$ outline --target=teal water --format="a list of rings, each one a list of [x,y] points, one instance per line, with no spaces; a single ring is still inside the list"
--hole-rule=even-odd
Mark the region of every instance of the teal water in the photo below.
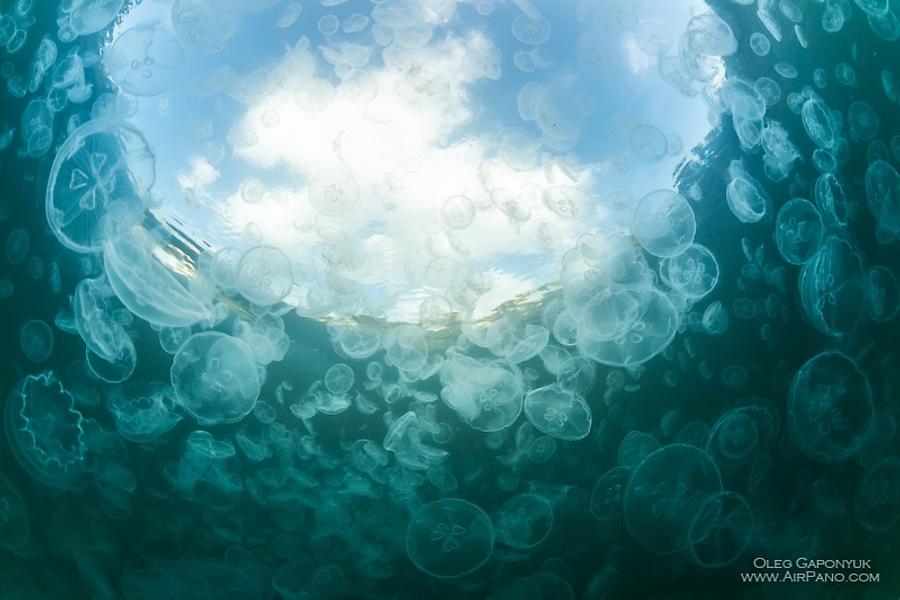
[[[896,598],[900,468],[896,421],[900,124],[900,9],[895,0],[457,2],[448,0],[314,2],[221,0],[1,2],[0,233],[5,244],[0,276],[4,443],[0,444],[0,598],[55,598]]]

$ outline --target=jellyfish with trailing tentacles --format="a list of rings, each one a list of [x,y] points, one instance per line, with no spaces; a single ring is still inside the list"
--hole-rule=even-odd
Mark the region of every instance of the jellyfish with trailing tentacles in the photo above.
[[[472,572],[487,562],[493,550],[495,539],[494,527],[489,517],[476,504],[457,498],[446,498],[426,504],[414,514],[409,524],[406,539],[406,548],[410,559],[417,568],[434,577],[447,578],[458,577]]]
[[[137,360],[135,346],[124,326],[132,320],[131,312],[119,307],[114,292],[107,279],[102,276],[94,279],[85,279],[78,283],[73,300],[73,309],[75,326],[86,346],[87,363],[92,372],[99,378],[110,383],[118,383],[128,378],[134,370]]]
[[[51,370],[35,376],[31,375],[21,380],[7,398],[4,414],[5,428],[10,449],[21,466],[38,482],[53,487],[67,488],[75,486],[86,469],[86,448],[82,415],[75,407],[75,402],[71,393],[66,389]]]

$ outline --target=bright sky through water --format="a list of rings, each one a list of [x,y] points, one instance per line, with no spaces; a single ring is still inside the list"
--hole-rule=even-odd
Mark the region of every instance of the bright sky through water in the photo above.
[[[431,2],[422,39],[409,39],[406,50],[383,56],[376,29],[361,18],[373,9],[370,2],[351,0],[329,8],[307,1],[293,24],[297,3],[286,2],[221,23],[203,39],[207,51],[185,44],[179,82],[159,96],[135,97],[139,110],[132,118],[157,153],[157,214],[218,250],[230,247],[242,252],[260,245],[276,247],[289,257],[295,284],[287,299],[302,315],[367,314],[398,320],[418,320],[423,300],[431,298],[433,309],[472,309],[480,317],[504,302],[558,280],[562,256],[582,234],[622,228],[616,203],[630,202],[656,189],[672,188],[675,166],[708,133],[707,108],[699,97],[688,98],[660,79],[652,44],[675,44],[691,17],[709,10],[701,1],[573,2]],[[117,26],[113,39],[137,25],[172,31],[171,5],[144,0]],[[551,25],[548,41],[539,45],[524,43],[513,34],[513,22],[541,13]],[[473,306],[445,291],[454,279],[476,277],[482,293]],[[310,197],[330,190],[344,195],[323,215]],[[581,48],[579,34],[592,22],[595,47]],[[214,51],[219,36],[234,36],[223,50]],[[653,146],[659,133],[644,126],[651,125],[667,137],[662,148]],[[338,32],[325,36],[333,19],[338,17]],[[647,31],[667,32],[669,40],[652,37]],[[546,31],[527,30],[537,41]]]

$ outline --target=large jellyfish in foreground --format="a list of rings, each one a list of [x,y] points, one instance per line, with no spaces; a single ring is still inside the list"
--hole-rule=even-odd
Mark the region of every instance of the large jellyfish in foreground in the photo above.
[[[4,413],[5,431],[11,451],[21,466],[36,480],[44,485],[64,488],[73,486],[86,469],[83,415],[76,409],[72,394],[64,388],[53,372],[48,371],[35,376],[29,375],[19,382],[7,398]]]
[[[424,505],[412,518],[408,528],[406,540],[407,551],[413,564],[422,571],[436,577],[457,577],[474,571],[488,560],[493,550],[495,539],[495,531],[490,519],[478,506],[462,499],[446,498]]]
[[[220,332],[205,332],[194,335],[185,342],[175,356],[171,369],[171,379],[179,404],[201,424],[209,425],[239,421],[251,411],[255,405],[260,392],[260,384],[252,351],[243,341]]]

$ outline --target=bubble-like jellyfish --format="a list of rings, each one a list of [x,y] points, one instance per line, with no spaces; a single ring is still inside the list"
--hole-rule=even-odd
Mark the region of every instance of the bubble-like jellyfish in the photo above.
[[[562,389],[557,383],[530,391],[524,398],[524,411],[527,418],[537,430],[549,436],[559,439],[571,441],[579,440],[587,436],[591,429],[592,419],[591,411],[587,404],[581,396],[573,392]]]
[[[423,425],[413,411],[408,411],[392,423],[385,436],[383,444],[384,449],[395,454],[399,462],[406,467],[415,470],[426,470],[431,466],[444,461],[448,455],[448,451],[427,445],[423,440],[426,433]]]
[[[38,363],[46,361],[52,353],[54,346],[54,337],[53,332],[49,325],[42,320],[30,320],[25,323],[20,330],[19,340],[23,352],[28,359]]]
[[[141,132],[128,122],[106,119],[97,119],[88,122],[72,132],[57,152],[49,175],[46,199],[46,215],[52,232],[63,245],[77,252],[88,253],[100,250],[103,240],[142,221],[149,198],[149,191],[155,180],[155,158]]]
[[[13,550],[23,547],[30,539],[30,529],[27,510],[23,498],[15,486],[4,476],[0,474],[0,544]]]
[[[427,362],[429,353],[427,341],[423,332],[420,328],[413,325],[400,325],[392,328],[384,337],[383,344],[388,361],[403,371],[415,372],[422,368]]]
[[[575,595],[569,583],[558,575],[548,572],[540,572],[520,578],[502,591],[497,600],[541,599],[552,600],[575,600]]]
[[[592,516],[602,522],[609,523],[618,521],[624,517],[624,498],[626,489],[632,474],[632,468],[618,466],[611,469],[600,477],[592,489],[590,500],[590,511]]]
[[[446,578],[458,577],[472,572],[487,562],[492,553],[495,541],[495,531],[490,519],[482,509],[473,503],[457,498],[446,498],[423,505],[411,518],[406,537],[406,547],[408,555],[413,564],[422,571],[435,577]]]
[[[310,182],[308,191],[310,204],[319,213],[328,217],[339,217],[350,213],[356,206],[360,193],[359,185],[353,175],[347,168],[337,167],[318,172]]]
[[[684,252],[693,241],[696,231],[696,219],[693,209],[684,197],[672,190],[657,190],[646,195],[636,204],[631,222],[631,232],[646,251],[655,256],[662,257],[674,256]]]
[[[94,279],[84,279],[77,285],[73,301],[74,322],[78,333],[86,345],[86,354],[88,365],[95,375],[104,381],[115,383],[123,381],[129,377],[134,370],[137,361],[135,345],[128,335],[124,325],[131,321],[131,313],[118,307],[115,294],[106,278],[102,276]]]
[[[115,420],[116,428],[125,439],[140,444],[151,442],[176,426],[183,417],[175,412],[175,393],[170,385],[160,382],[131,381],[111,390],[108,396],[107,405]]]
[[[121,302],[134,314],[152,324],[161,327],[188,327],[200,321],[212,320],[211,302],[189,289],[155,256],[162,250],[160,245],[142,226],[134,226],[121,235],[105,241],[103,257],[106,275],[110,285]]]
[[[629,317],[618,320],[621,326],[614,338],[608,340],[608,335],[598,335],[584,326],[578,327],[577,346],[581,354],[603,364],[611,366],[636,366],[649,360],[664,350],[674,338],[678,325],[678,315],[672,301],[664,294],[654,288],[624,289],[615,293],[626,294],[639,301],[634,309],[629,309]]]
[[[725,491],[708,498],[692,522],[689,533],[691,556],[698,565],[710,568],[721,568],[737,560],[748,545],[754,530],[754,519],[752,511],[746,500],[741,496],[732,492]]]
[[[760,449],[771,445],[777,432],[777,421],[772,412],[761,406],[750,405],[738,407],[726,412],[719,417],[709,432],[705,446],[710,455],[719,463],[738,462],[745,460]]]
[[[38,482],[48,486],[64,488],[73,487],[86,470],[85,455],[86,449],[82,414],[76,409],[73,395],[64,388],[53,372],[48,371],[35,376],[28,376],[21,380],[7,397],[4,413],[6,435],[12,453],[21,466]]]
[[[554,517],[552,504],[545,498],[537,494],[525,492],[512,497],[503,504],[499,510],[497,517],[497,533],[498,539],[508,546],[521,550],[533,548],[543,542],[548,536],[553,525]]]
[[[201,424],[210,425],[238,421],[251,412],[259,397],[260,385],[252,351],[243,341],[220,332],[202,332],[190,337],[175,355],[171,369],[171,380],[179,404]]]
[[[691,537],[691,526],[711,497],[715,497],[722,492],[722,483],[719,469],[706,452],[696,447],[682,444],[674,444],[662,448],[650,455],[635,469],[627,487],[624,500],[624,515],[628,530],[634,538],[649,549],[659,554],[670,554],[688,549],[693,541]]]
[[[446,225],[451,228],[456,229],[463,229],[471,224],[475,215],[475,206],[469,198],[463,195],[454,195],[445,199],[441,208],[441,215]]]
[[[209,52],[217,52],[223,49],[233,37],[238,27],[240,15],[234,12],[229,12],[216,8],[210,3],[203,0],[175,0],[171,9],[171,20],[175,31],[183,40],[200,49]]]
[[[801,270],[799,281],[799,295],[805,314],[816,329],[827,335],[836,337],[852,333],[860,327],[865,311],[865,271],[862,253],[857,244],[848,234],[835,231],[826,235],[814,256],[807,261]]]
[[[775,239],[780,255],[790,264],[799,265],[804,263],[813,256],[822,240],[824,232],[823,220],[815,206],[807,200],[800,198],[793,198],[784,204],[780,209],[776,217],[775,234]]]
[[[442,385],[441,398],[451,408],[466,422],[475,429],[486,432],[500,431],[513,424],[522,410],[525,386],[521,372],[513,365],[505,361],[484,362],[456,353],[449,353],[440,370],[440,380]]]
[[[658,450],[661,446],[658,440],[652,435],[638,431],[630,431],[623,439],[619,446],[617,454],[617,459],[620,466],[631,468],[635,467],[639,464],[649,455]]]
[[[746,175],[739,175],[730,180],[726,188],[726,201],[731,211],[737,219],[743,223],[754,223],[760,221],[766,214],[769,202],[768,197],[763,187],[752,178]]]
[[[859,484],[856,499],[856,511],[860,524],[865,528],[871,531],[881,532],[886,531],[894,525],[900,517],[900,460],[892,457],[883,459],[866,470]]]
[[[324,385],[332,394],[343,394],[350,390],[354,383],[355,376],[351,367],[345,363],[337,363],[329,368],[326,373],[324,379]]]
[[[883,160],[876,160],[869,165],[866,174],[866,196],[870,210],[876,222],[876,236],[879,242],[886,244],[895,240],[900,234],[900,175],[893,166]]]
[[[237,286],[240,293],[251,302],[263,306],[267,306],[278,302],[287,296],[293,285],[293,274],[290,260],[281,250],[268,246],[258,246],[248,251],[242,258],[238,267],[237,276]]]
[[[869,315],[874,321],[885,322],[892,320],[897,314],[900,309],[900,287],[892,271],[882,266],[874,266],[867,273],[865,293]]]
[[[183,50],[178,40],[158,23],[145,23],[129,29],[118,36],[104,54],[103,60],[111,79],[126,92],[138,96],[153,96],[161,93],[172,87],[180,73],[184,60]]]
[[[713,290],[719,280],[719,266],[714,254],[704,246],[694,243],[679,255],[665,259],[661,264],[661,271],[665,273],[665,279],[673,290],[692,300],[703,298]]]
[[[868,379],[853,359],[840,352],[823,352],[808,360],[796,373],[791,384],[787,408],[787,417],[791,438],[804,454],[817,461],[828,463],[835,463],[849,459],[859,450],[864,441],[873,413],[873,398]]]
[[[632,151],[641,158],[648,160],[656,160],[665,156],[667,149],[667,140],[665,135],[657,128],[648,124],[643,124],[634,128],[629,135],[629,145]]]

